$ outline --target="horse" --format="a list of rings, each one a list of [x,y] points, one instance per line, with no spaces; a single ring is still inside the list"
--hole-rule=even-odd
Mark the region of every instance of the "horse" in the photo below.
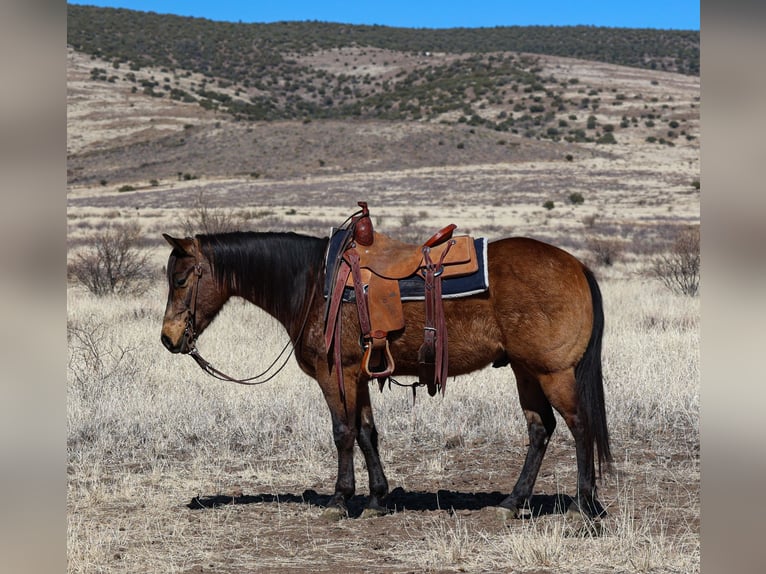
[[[513,491],[499,503],[498,511],[513,519],[528,512],[528,505],[545,452],[556,425],[553,408],[561,415],[575,440],[578,490],[567,511],[596,520],[607,513],[597,497],[596,459],[601,477],[602,466],[609,470],[612,462],[604,396],[601,356],[604,317],[601,291],[592,271],[569,252],[532,238],[512,237],[487,242],[488,290],[483,293],[444,301],[443,308],[448,335],[449,375],[461,375],[492,365],[499,368],[511,365],[529,438],[527,454]],[[354,447],[357,443],[366,461],[370,490],[364,513],[376,515],[388,512],[385,500],[390,488],[379,456],[378,437],[370,401],[369,378],[361,368],[360,324],[355,303],[342,303],[340,313],[342,332],[340,360],[329,359],[324,338],[325,303],[322,291],[326,275],[325,255],[329,239],[287,232],[246,232],[239,231],[177,238],[162,234],[172,248],[167,265],[168,296],[160,340],[170,353],[195,354],[195,341],[232,296],[246,299],[277,319],[286,328],[300,369],[318,382],[329,409],[337,455],[337,479],[326,510],[348,517],[347,502],[355,494]],[[423,337],[424,313],[422,302],[404,301],[405,328],[391,340],[391,354],[396,357],[396,375],[417,375],[417,353]],[[342,369],[345,391],[338,388],[334,369]]]

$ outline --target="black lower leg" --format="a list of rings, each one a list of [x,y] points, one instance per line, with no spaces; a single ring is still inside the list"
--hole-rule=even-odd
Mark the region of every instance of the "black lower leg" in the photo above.
[[[511,494],[500,504],[506,508],[519,509],[523,507],[531,495],[547,446],[550,435],[553,431],[546,429],[545,425],[539,422],[530,422],[528,426],[529,436],[529,445],[523,468]]]
[[[329,504],[346,509],[346,501],[352,497],[355,491],[355,482],[353,462],[353,451],[355,432],[344,423],[333,419],[333,433],[338,455],[338,471],[335,489],[335,493]]]
[[[382,509],[384,506],[383,500],[388,493],[389,486],[382,467],[378,449],[378,434],[377,430],[373,424],[362,424],[357,439],[361,450],[364,455],[368,471],[370,494],[370,498],[368,502],[368,507],[375,509]]]
[[[597,493],[594,456],[594,442],[584,428],[579,418],[571,430],[575,440],[578,471],[578,488],[576,500],[577,510],[591,517],[597,517],[607,514],[597,498]]]

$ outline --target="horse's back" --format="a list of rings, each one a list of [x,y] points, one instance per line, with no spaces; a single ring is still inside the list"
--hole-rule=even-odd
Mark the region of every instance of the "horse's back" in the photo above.
[[[579,260],[567,251],[548,243],[528,237],[510,237],[492,241],[488,243],[488,256],[490,260],[490,265],[511,264],[517,269],[527,271],[531,268],[538,268],[541,272],[540,264],[545,263],[550,269],[561,268],[581,269],[583,265]]]

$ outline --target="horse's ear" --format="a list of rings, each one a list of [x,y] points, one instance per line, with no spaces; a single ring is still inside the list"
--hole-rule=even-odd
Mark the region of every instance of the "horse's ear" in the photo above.
[[[161,234],[169,244],[175,249],[185,254],[190,256],[194,255],[195,248],[194,244],[194,240],[191,238],[175,238],[165,233]]]

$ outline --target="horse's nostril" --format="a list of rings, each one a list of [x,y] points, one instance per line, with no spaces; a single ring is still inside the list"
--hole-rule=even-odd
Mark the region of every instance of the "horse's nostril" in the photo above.
[[[171,340],[167,335],[163,334],[161,336],[161,341],[164,346],[170,351],[173,352],[177,352]]]

